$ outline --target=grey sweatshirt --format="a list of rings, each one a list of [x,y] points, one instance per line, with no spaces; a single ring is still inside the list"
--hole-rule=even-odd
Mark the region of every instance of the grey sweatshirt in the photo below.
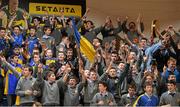
[[[91,101],[96,93],[98,92],[98,80],[93,82],[91,82],[88,80],[87,80],[84,86],[84,91],[83,89],[84,97],[84,102],[87,103],[91,103]]]
[[[33,102],[35,101],[35,97],[32,95],[25,95],[25,91],[27,90],[31,90],[32,92],[32,87],[36,79],[32,77],[29,78],[21,77],[18,82],[17,86],[16,87],[16,95],[20,96],[20,104],[26,103]]]
[[[180,93],[176,91],[174,94],[175,95],[170,95],[170,92],[168,91],[164,93],[163,93],[160,98],[160,103],[159,104],[160,106],[165,105],[171,104],[169,105],[173,106],[180,106]]]
[[[59,80],[52,82],[54,83],[51,83],[48,81],[43,80],[42,75],[41,77],[41,73],[38,73],[38,75],[37,82],[41,83],[43,88],[42,88],[41,92],[42,90],[41,94],[42,92],[42,104],[45,105],[49,105],[53,104],[54,105],[58,105],[60,104],[60,100],[59,97],[60,99],[59,95],[60,97],[59,91],[59,87],[61,86],[59,86],[62,81],[63,80]]]
[[[81,83],[77,84],[75,88],[72,88],[68,85],[66,85],[65,88],[64,93],[65,91],[64,100],[64,106],[78,106],[79,105],[79,101],[80,93],[83,88],[83,83],[79,82]]]
[[[104,103],[104,104],[100,106],[108,106],[111,101],[113,104],[113,106],[117,104],[116,103],[113,96],[110,92],[103,93],[103,94],[99,92],[93,97],[92,103],[90,104],[94,105],[98,105],[99,100],[100,101],[103,101]]]

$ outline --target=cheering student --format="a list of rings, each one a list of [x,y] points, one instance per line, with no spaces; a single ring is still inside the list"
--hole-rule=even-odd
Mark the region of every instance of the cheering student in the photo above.
[[[153,87],[151,82],[145,82],[144,87],[144,89],[145,93],[139,96],[135,102],[133,106],[158,106],[159,103],[158,98],[157,96],[153,95]]]
[[[92,100],[92,105],[107,106],[112,106],[116,105],[116,103],[113,96],[110,92],[107,91],[108,86],[107,85],[105,82],[100,81],[98,84],[98,86],[99,92],[95,94],[95,95]]]
[[[160,104],[160,106],[165,105],[175,106],[179,106],[180,104],[180,94],[177,90],[176,92],[176,82],[172,80],[170,80],[170,82],[169,80],[167,84],[168,90],[169,91],[167,91],[161,95],[160,100],[159,106]]]
[[[16,100],[16,94],[15,92],[18,81],[20,76],[21,76],[22,70],[22,65],[20,64],[18,64],[18,55],[14,54],[16,55],[12,55],[11,57],[11,61],[10,63],[6,61],[6,59],[2,57],[0,57],[1,61],[1,63],[3,67],[5,70],[6,72],[7,70],[5,81],[5,85],[4,94],[7,95],[7,100],[8,106],[11,106],[15,104]]]

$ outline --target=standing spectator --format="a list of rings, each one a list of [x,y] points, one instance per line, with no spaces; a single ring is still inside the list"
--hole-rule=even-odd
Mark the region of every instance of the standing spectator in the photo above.
[[[100,78],[101,81],[106,81],[107,83],[107,84],[109,91],[110,92],[112,93],[115,99],[117,104],[119,105],[120,104],[119,100],[120,102],[121,94],[121,85],[124,79],[127,75],[129,70],[129,63],[130,59],[129,59],[126,65],[124,70],[120,75],[118,78],[117,71],[113,66],[112,68],[112,63],[111,63],[106,71]]]
[[[13,28],[12,37],[14,38],[11,39],[12,43],[11,41],[12,47],[19,45],[17,46],[22,46],[24,42],[25,38],[25,34],[21,33],[21,29],[20,26],[16,25],[18,26],[14,26]]]
[[[69,46],[68,46],[70,43],[69,37],[64,35],[63,34],[61,42],[59,44],[56,48],[57,52],[56,54],[61,51],[66,51],[68,47],[69,49]]]
[[[176,91],[176,82],[172,80],[170,80],[170,82],[169,80],[167,84],[168,90],[168,91],[162,94],[160,98],[160,103],[159,104],[160,106],[165,105],[176,106],[180,106],[180,93]]]
[[[84,35],[84,36],[88,41],[92,43],[94,38],[98,37],[97,36],[101,31],[103,27],[104,26],[102,26],[95,28],[94,23],[92,21],[88,20],[87,22],[86,20],[86,25],[85,29],[86,31]]]
[[[33,70],[32,67],[31,67],[27,65],[25,65],[24,67],[23,65],[23,70],[22,72],[23,76],[21,77],[20,78],[16,87],[16,95],[20,97],[20,102],[18,103],[22,106],[32,106],[32,105],[35,100],[35,96],[39,93],[35,90],[33,90],[33,87],[32,87],[35,82],[36,79],[33,76],[32,78],[32,74]]]
[[[9,49],[9,42],[10,36],[9,38],[7,34],[6,36],[6,29],[2,27],[0,27],[0,48],[1,54],[6,55],[5,57],[7,57],[7,53]],[[8,37],[8,38],[7,39],[7,37]]]
[[[118,27],[115,28],[113,25],[112,21],[108,15],[105,22],[105,25],[101,31],[103,37],[103,41],[104,43],[108,41],[113,41],[111,40],[118,38],[115,36],[119,36],[117,34],[121,32],[122,30],[122,28],[120,18],[117,18]]]
[[[40,38],[38,39],[42,38],[43,34],[43,28],[40,24],[41,22],[41,18],[37,17],[33,17],[32,22],[32,27],[33,25],[36,29],[36,34],[37,38]]]
[[[55,45],[58,45],[60,42],[62,38],[62,32],[66,32],[64,31],[65,29],[63,28],[66,28],[65,20],[64,13],[65,12],[61,11],[60,16],[60,18],[56,17],[53,16],[51,21],[50,22],[51,25],[53,29],[52,33],[52,37],[56,38],[55,39]],[[60,24],[61,22],[61,26]]]
[[[73,22],[71,22],[75,19],[69,18],[68,17],[66,25],[64,27],[66,28],[64,28],[68,36],[70,41],[74,44],[75,39],[74,36]],[[76,25],[78,30],[82,27],[85,20],[87,16],[87,14],[89,11],[89,10],[88,8],[82,18],[80,18],[80,19]]]
[[[44,65],[40,64],[38,66],[38,76],[36,82],[39,82],[36,84],[42,84],[38,86],[43,86],[38,88],[42,89],[41,90],[42,97],[42,101],[41,101],[43,105],[48,106],[58,106],[60,103],[60,95],[59,91],[61,90],[59,90],[62,85],[62,80],[60,79],[56,81],[56,78],[54,72],[50,72],[52,71],[48,72],[48,73],[46,77],[47,77],[47,80],[43,80],[42,74],[43,70],[43,66]]]
[[[6,70],[8,70],[6,74],[5,85],[4,94],[8,96],[7,97],[8,106],[11,106],[15,104],[16,100],[16,96],[15,92],[16,88],[20,75],[21,77],[22,68],[21,70],[22,66],[19,64],[18,63],[18,57],[17,55],[13,55],[11,60],[13,60],[9,63],[7,62],[5,58],[1,57],[0,57],[2,65],[8,69]]]
[[[24,45],[24,40],[26,39],[25,36],[28,29],[28,26],[27,17],[25,13],[21,16],[23,16],[25,22],[25,26],[26,27],[22,28],[18,25],[16,25],[12,27],[12,24],[15,19],[17,16],[16,14],[13,16],[8,25],[8,29],[12,30],[11,29],[13,30],[12,34],[12,38],[13,37],[11,41],[12,41],[12,46],[19,45],[20,46]]]
[[[148,82],[147,81],[144,85],[144,89],[145,93],[139,96],[135,102],[133,106],[158,106],[159,103],[158,98],[157,96],[153,95],[153,90],[152,83]]]
[[[128,93],[123,95],[121,99],[121,105],[123,106],[127,106],[125,107],[129,106],[132,106],[136,100],[137,96],[135,95],[136,91],[136,86],[132,84],[131,86],[131,83],[128,87]]]
[[[28,14],[26,11],[21,8],[19,8],[19,0],[9,0],[8,3],[8,5],[3,7],[2,6],[2,11],[6,13],[4,14],[8,17],[4,17],[7,18],[7,22],[9,22],[12,18],[12,16],[13,18],[16,14],[17,16],[13,22],[13,24],[12,22],[13,26],[20,24],[19,23],[22,24],[24,23],[20,22],[22,23],[19,22],[22,21],[24,19],[23,15],[26,14]],[[29,18],[29,15],[28,16]]]
[[[53,57],[53,53],[51,49],[47,49],[45,52],[45,55],[43,59],[44,60],[44,64],[47,66],[48,66],[52,63],[55,63],[56,59],[56,58]]]
[[[49,26],[44,26],[44,34],[41,39],[41,43],[44,44],[45,44],[46,48],[54,50],[55,48],[55,39],[51,36],[52,28]]]
[[[115,106],[116,104],[116,103],[113,96],[110,92],[106,91],[108,90],[108,87],[106,83],[105,82],[101,82],[101,80],[98,84],[98,86],[99,92],[95,94],[95,95],[92,100],[92,105],[103,106]]]
[[[30,33],[26,41],[27,43],[28,41],[28,51],[30,55],[32,55],[34,47],[35,48],[41,48],[39,41],[36,35],[37,33],[36,28],[34,27],[30,27],[29,29]]]
[[[139,41],[140,37],[144,37],[144,36],[141,31],[142,31],[142,29],[143,25],[141,16],[139,16],[137,20],[138,21],[138,25],[135,24],[135,22],[129,22],[128,29],[126,26],[127,20],[128,22],[128,17],[126,17],[126,19],[122,24],[122,28],[125,33],[126,33],[128,38],[132,43],[137,44]],[[141,28],[139,28],[140,25]]]
[[[168,61],[167,66],[168,64],[168,68],[161,74],[163,78],[165,78],[167,80],[169,75],[172,73],[173,74],[176,76],[176,82],[179,83],[180,83],[180,77],[179,79],[180,75],[180,74],[176,67],[176,60],[172,58],[171,57]]]
[[[66,56],[64,52],[62,51],[60,51],[57,56],[57,59],[55,63],[58,69],[59,68],[62,66],[62,65],[67,63],[66,58]]]
[[[64,93],[65,91],[64,96],[64,106],[77,106],[79,105],[79,101],[80,93],[83,88],[84,82],[85,82],[84,71],[81,69],[79,69],[79,71],[82,76],[82,82],[81,80],[78,84],[78,80],[76,76],[71,76],[70,75],[69,80],[68,77],[69,73],[70,72],[66,72],[64,78],[65,78],[64,82],[65,81],[63,88],[64,86]],[[66,83],[67,79],[68,79],[68,82],[69,83]]]
[[[84,104],[85,106],[89,106],[94,96],[98,91],[98,75],[96,71],[94,70],[96,69],[91,68],[90,70],[90,74],[89,79],[86,79],[86,80],[83,91],[84,99]]]

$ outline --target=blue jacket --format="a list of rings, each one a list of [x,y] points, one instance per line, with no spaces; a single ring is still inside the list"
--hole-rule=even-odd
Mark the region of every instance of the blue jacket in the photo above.
[[[33,59],[30,59],[29,66],[34,67],[32,66],[37,66],[37,63],[36,65]]]
[[[180,72],[176,69],[175,68],[173,73],[176,77],[176,82],[179,83],[180,83]],[[168,77],[171,72],[171,70],[170,72],[167,68],[165,75],[162,75],[162,77],[166,79],[167,81],[168,79]]]
[[[20,78],[18,78],[13,74],[11,70],[8,70],[7,74],[6,72],[5,85],[5,89],[4,94],[15,94],[16,86],[19,79]],[[11,64],[11,66],[13,66],[16,70],[17,72],[21,73],[22,72],[22,68],[21,70],[22,66],[19,64],[15,64],[17,65]]]
[[[153,95],[149,98],[146,94],[142,94],[142,95],[138,97],[133,106],[158,106],[159,102],[158,99],[159,98]]]
[[[36,36],[34,37],[30,37],[29,35],[28,39],[27,39],[29,44],[28,45],[28,50],[30,54],[31,55],[32,55],[34,47],[34,45],[37,45],[39,49],[40,46],[38,38]]]
[[[147,65],[146,65],[148,70],[152,69],[151,68],[150,64],[152,59],[153,59],[153,53],[160,48],[161,44],[161,42],[157,42],[159,43],[155,44],[152,46],[146,49],[145,53],[148,58]]]
[[[8,44],[7,44],[5,39],[0,38],[0,51],[4,50],[8,48]]]
[[[13,32],[12,34],[13,39],[14,37],[14,42],[12,44],[13,47],[17,45],[20,46],[22,46],[22,44],[24,40],[24,35],[22,33],[18,35],[15,35]]]

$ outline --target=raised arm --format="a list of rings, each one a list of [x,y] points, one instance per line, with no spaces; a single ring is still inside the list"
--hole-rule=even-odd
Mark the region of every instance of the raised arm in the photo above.
[[[135,46],[133,44],[129,39],[127,35],[128,34],[124,34],[124,38],[131,47]]]
[[[38,64],[38,68],[36,69],[38,69],[37,80],[36,81],[40,83],[44,83],[43,77],[42,76],[43,68],[43,64],[39,63],[41,64]]]
[[[23,12],[23,16],[25,24],[24,30],[27,31],[28,29],[28,25],[27,18],[28,16],[26,14],[25,9]]]
[[[71,68],[70,68],[66,66],[65,71],[65,73],[63,77],[63,82],[66,83],[67,83],[67,82],[69,75],[70,71],[71,73]]]
[[[89,7],[88,9],[87,7],[85,14],[83,15],[82,20],[86,20],[87,16],[87,15],[90,11]]]
[[[142,52],[139,52],[138,57],[136,64],[136,66],[139,72],[141,69],[141,65],[143,62],[143,57]]]
[[[126,26],[128,19],[127,15],[126,18],[123,22],[122,24],[122,28],[123,32],[127,33],[128,32],[128,28]]]
[[[140,13],[137,19],[137,30],[138,34],[142,37],[145,37],[141,30],[142,17]]]
[[[81,58],[79,58],[79,73],[81,74],[82,78],[82,79],[78,85],[78,92],[79,94],[82,90],[86,82],[86,77],[84,73],[83,66],[83,60],[82,62]]]
[[[61,10],[60,15],[61,21],[63,25],[63,28],[66,28],[66,25],[64,16],[64,12],[65,11]]]
[[[18,78],[19,78],[21,74],[17,72],[15,68],[9,63],[8,63],[4,57],[0,56],[0,59],[4,66],[5,66],[12,71],[14,75]]]
[[[81,18],[77,24],[78,25],[76,25],[78,30],[83,26],[84,22],[86,19],[88,12],[89,14],[90,9],[88,8],[85,13],[83,17]]]
[[[113,30],[113,34],[117,34],[121,32],[122,31],[122,27],[120,17],[118,17],[117,20],[118,27]]]
[[[128,56],[126,65],[125,66],[124,72],[119,76],[119,78],[118,83],[121,84],[122,83],[124,79],[127,75],[129,71],[130,66],[130,62],[132,59],[132,57]]]
[[[100,80],[102,81],[106,81],[107,79],[108,74],[112,66],[113,62],[111,61],[108,67],[105,72],[101,75]]]
[[[11,29],[13,21],[16,19],[17,15],[14,15],[10,21],[8,25],[8,29]]]
[[[164,36],[160,33],[159,29],[155,28],[155,31],[159,38],[160,39],[164,38],[162,37]]]
[[[87,79],[84,73],[83,64],[83,62],[81,58],[79,58],[79,73],[81,74],[82,78],[82,83],[85,83],[86,79]]]
[[[14,42],[15,41],[11,34],[11,31],[9,30],[7,30],[7,32],[5,36],[5,38],[9,40],[10,42]]]

